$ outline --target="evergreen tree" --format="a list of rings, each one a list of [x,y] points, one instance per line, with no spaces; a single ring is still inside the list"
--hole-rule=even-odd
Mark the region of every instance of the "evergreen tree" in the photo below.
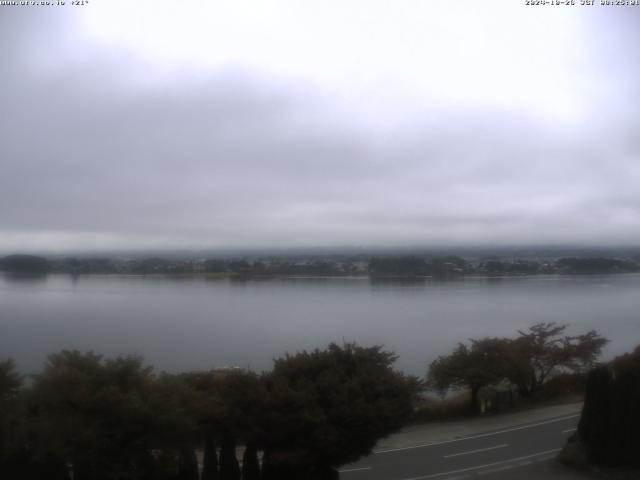
[[[257,448],[253,442],[247,443],[243,457],[242,480],[260,480],[260,467],[257,452]]]
[[[413,411],[413,403],[417,382],[393,370],[392,365],[396,357],[378,346],[367,348],[348,343],[343,346],[332,344],[325,350],[303,352],[276,360],[272,374],[266,378],[268,404],[261,420],[269,434],[263,438],[265,453],[263,479],[308,476],[314,471],[325,470],[355,461],[371,452],[377,441],[402,427]]]
[[[241,480],[241,474],[239,464],[236,455],[236,440],[230,432],[226,432],[223,436],[222,445],[220,455],[220,480]]]
[[[272,455],[268,449],[264,450],[261,469],[261,474],[262,480],[278,480],[277,473],[275,470],[272,459]]]
[[[587,455],[590,460],[597,464],[603,464],[607,462],[610,445],[611,386],[612,378],[610,368],[603,366],[594,369],[590,372],[587,381],[583,410],[578,427],[578,434],[581,440],[588,445]]]
[[[18,464],[23,462],[17,462],[18,458],[18,452],[22,451],[24,446],[16,445],[16,429],[17,417],[21,416],[19,412],[18,395],[22,382],[22,378],[16,371],[14,362],[11,360],[0,361],[0,479],[8,474],[10,468],[13,471],[20,468]]]
[[[218,465],[218,460],[214,436],[208,432],[205,436],[203,467],[201,480],[219,480]]]
[[[180,452],[179,456],[178,473],[178,480],[199,480],[198,464],[196,454],[193,448],[183,447]]]
[[[613,460],[619,464],[625,465],[640,466],[640,347],[637,347],[633,353],[624,355],[616,359],[613,364],[614,380],[614,389],[612,401],[611,422],[612,434],[611,432],[612,449],[618,456]]]
[[[584,406],[578,428],[578,437],[585,446],[589,461],[597,465],[640,466],[640,435],[640,413],[638,409],[640,402],[640,346],[634,352],[616,358],[612,364],[594,368],[588,375]]]
[[[472,413],[478,413],[480,409],[478,398],[481,388],[498,382],[506,377],[508,365],[507,354],[510,344],[507,339],[495,338],[486,338],[478,340],[471,340],[470,346],[460,343],[454,351],[449,355],[439,357],[430,364],[428,375],[428,384],[444,393],[451,386],[468,388],[471,394],[469,407]]]

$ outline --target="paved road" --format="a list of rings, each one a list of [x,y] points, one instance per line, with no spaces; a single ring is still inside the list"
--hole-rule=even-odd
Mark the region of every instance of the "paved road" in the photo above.
[[[569,415],[563,417],[517,426],[457,439],[421,445],[377,451],[372,455],[358,462],[341,469],[341,480],[447,480],[485,477],[492,480],[500,478],[539,478],[520,474],[515,469],[529,469],[533,465],[538,465],[555,457],[568,438],[575,430],[580,415]]]

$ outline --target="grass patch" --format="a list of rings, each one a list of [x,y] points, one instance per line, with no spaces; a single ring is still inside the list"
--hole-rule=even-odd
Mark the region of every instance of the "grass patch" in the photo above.
[[[454,394],[444,399],[430,396],[424,396],[416,407],[410,423],[413,424],[419,424],[442,420],[447,420],[459,418],[470,417],[471,415],[469,404],[470,402],[470,393],[465,391]]]

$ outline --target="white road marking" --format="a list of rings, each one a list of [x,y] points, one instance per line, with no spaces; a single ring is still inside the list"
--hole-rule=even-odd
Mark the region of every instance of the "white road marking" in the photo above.
[[[362,471],[371,470],[371,467],[361,467],[359,468],[355,468],[339,470],[339,473],[346,473],[351,472]]]
[[[577,428],[571,428],[569,429],[563,430],[562,433],[567,433],[572,432],[577,430]]]
[[[468,451],[446,455],[442,456],[445,458],[450,458],[465,455],[477,453],[506,447],[510,445],[507,444],[504,444],[495,446]]]
[[[407,478],[402,480],[424,480],[450,475],[454,475],[460,473],[479,470],[505,464],[518,462],[522,460],[552,453],[556,453],[562,449],[553,449],[529,455],[491,463],[462,469],[416,477]]]
[[[505,466],[501,466],[478,472],[478,475],[486,475],[500,472],[508,470],[515,468],[515,465],[507,465]]]
[[[534,461],[539,463],[547,461],[552,460],[557,457],[555,456],[557,455],[548,455],[550,456],[545,456],[536,458]]]
[[[580,414],[576,414],[559,418],[541,422],[506,429],[494,432],[469,436],[450,440],[416,445],[414,446],[398,448],[385,449],[374,451],[374,454],[388,453],[393,452],[429,447],[473,439],[487,437],[520,430],[562,421],[581,416]]]

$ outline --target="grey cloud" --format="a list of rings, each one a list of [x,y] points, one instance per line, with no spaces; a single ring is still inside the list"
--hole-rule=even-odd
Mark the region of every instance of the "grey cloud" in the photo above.
[[[6,74],[0,98],[4,113],[0,119],[0,232],[43,240],[53,232],[85,239],[81,234],[143,242],[201,246],[491,243],[592,242],[625,243],[640,241],[640,213],[636,189],[640,179],[637,125],[620,123],[624,111],[600,106],[597,115],[577,127],[551,123],[524,112],[460,106],[440,107],[424,106],[424,115],[414,113],[410,123],[377,130],[340,115],[326,92],[293,82],[290,86],[258,72],[226,70],[153,88],[126,80],[137,68],[132,59],[116,57],[111,51],[96,51],[95,57],[41,70],[22,60],[37,46],[21,42],[19,52],[0,60]],[[3,39],[30,36],[41,27],[22,18],[4,23]],[[622,54],[612,64],[625,78],[638,72],[638,65]],[[620,95],[638,93],[628,86]],[[637,105],[625,105],[626,111],[635,111]],[[0,244],[0,250],[21,246]],[[56,247],[88,246],[70,243]]]

